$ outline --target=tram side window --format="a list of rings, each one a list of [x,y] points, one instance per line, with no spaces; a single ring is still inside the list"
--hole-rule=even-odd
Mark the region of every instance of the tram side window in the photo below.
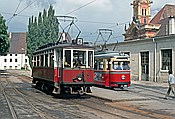
[[[99,70],[103,70],[103,60],[100,60],[99,63]]]
[[[36,66],[36,56],[34,56],[33,63],[34,66]]]
[[[52,52],[50,55],[50,65],[48,66],[53,67],[54,67],[54,59],[53,61],[54,57],[54,54]]]
[[[129,70],[130,69],[129,64],[129,62],[123,61],[114,61],[113,64],[113,69],[116,70]]]
[[[89,67],[93,67],[93,53],[94,52],[90,51],[88,53],[88,65]]]
[[[71,50],[66,50],[65,53],[65,58],[64,67],[71,67]]]
[[[41,66],[44,66],[44,57],[45,56],[41,55]]]
[[[95,60],[94,65],[94,69],[97,70],[98,70],[98,62],[99,61]]]
[[[41,57],[37,56],[37,66],[40,66],[40,58]]]
[[[45,54],[45,66],[48,67],[48,54]]]

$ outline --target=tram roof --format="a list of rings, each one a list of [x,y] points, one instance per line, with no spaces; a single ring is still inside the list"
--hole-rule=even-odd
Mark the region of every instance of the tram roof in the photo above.
[[[103,52],[95,53],[95,58],[102,59],[116,58],[129,58],[129,55],[119,52],[115,52],[114,51],[110,52]]]
[[[36,50],[34,53],[35,54],[39,52],[40,52],[53,49],[55,49],[59,48],[57,49],[61,48],[64,49],[62,48],[66,48],[70,49],[68,48],[75,49],[85,49],[85,48],[94,50],[94,47],[86,45],[71,44],[69,43],[48,43],[48,44],[41,46],[37,49]]]

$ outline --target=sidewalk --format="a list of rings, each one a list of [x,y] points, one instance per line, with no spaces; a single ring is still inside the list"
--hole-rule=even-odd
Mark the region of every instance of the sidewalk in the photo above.
[[[144,81],[133,81],[132,79],[131,84],[136,84],[148,86],[156,86],[167,87],[168,85],[168,83],[162,83],[158,82]]]
[[[130,89],[126,90],[117,90],[117,91],[115,90],[103,88],[95,87],[90,88],[92,89],[92,93],[91,94],[87,94],[89,95],[103,99],[109,101],[115,102],[126,101],[141,100],[147,100],[150,99],[145,97],[135,94],[137,93],[133,93],[129,91],[128,90]]]
[[[168,84],[166,83],[151,82],[149,81],[131,81],[131,87],[126,90],[122,90],[118,89],[117,91],[115,90],[104,88],[94,87],[90,88],[92,89],[92,94],[89,94],[89,95],[97,97],[110,101],[117,102],[124,101],[128,101],[149,100],[149,98],[147,97],[140,96],[139,94],[135,93],[132,92],[133,85],[132,87],[132,85],[136,84],[140,86],[141,86],[145,87],[143,86],[158,87],[167,88],[168,86]],[[136,88],[135,86],[134,88]]]

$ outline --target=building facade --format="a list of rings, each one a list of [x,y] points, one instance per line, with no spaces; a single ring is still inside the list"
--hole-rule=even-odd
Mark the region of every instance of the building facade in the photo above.
[[[167,81],[168,72],[170,69],[174,71],[175,71],[175,35],[168,35],[170,36],[158,37],[141,40],[137,40],[122,42],[118,43],[116,47],[116,44],[108,44],[107,47],[109,50],[113,50],[115,46],[115,51],[121,51],[130,55],[131,62],[130,67],[131,65],[131,79],[134,80],[142,80],[147,81],[162,82]]]
[[[107,49],[110,50],[121,51],[126,53],[130,55],[131,61],[131,80],[142,80],[146,81],[163,82],[167,81],[168,73],[169,70],[172,70],[175,75],[175,5],[166,5],[154,16],[152,20],[149,21],[149,17],[148,18],[147,14],[150,8],[147,6],[151,3],[150,2],[149,0],[133,0],[133,8],[134,18],[131,25],[130,25],[128,29],[125,30],[125,35],[124,33],[125,38],[124,42],[115,43],[111,44],[107,44]],[[153,31],[149,38],[148,36],[145,30],[149,30],[150,32]],[[149,25],[153,25],[150,29],[146,29],[144,28],[151,26]],[[143,15],[145,15],[145,19],[148,19],[148,23],[147,24],[147,20],[143,20],[144,19]],[[139,26],[138,23],[142,23],[144,21],[144,23],[143,24]],[[144,32],[139,31],[142,27]],[[141,36],[142,33],[144,37]]]
[[[30,70],[29,59],[26,53],[26,33],[10,33],[9,36],[10,42],[10,46],[9,51],[6,56],[0,56],[0,68],[1,70],[5,70],[10,69],[10,70],[15,69],[26,69]]]

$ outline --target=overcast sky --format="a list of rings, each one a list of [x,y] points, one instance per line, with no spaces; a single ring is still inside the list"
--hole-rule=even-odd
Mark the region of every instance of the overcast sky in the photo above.
[[[0,12],[4,17],[7,21],[8,29],[9,32],[27,32],[28,18],[33,15],[38,17],[38,13],[43,11],[44,8],[47,9],[51,3],[56,11],[56,14],[54,14],[58,16],[63,15],[67,15],[72,16],[77,18],[78,20],[76,24],[82,32],[81,35],[86,41],[94,41],[97,39],[98,33],[98,29],[103,28],[105,28],[113,30],[113,34],[110,40],[110,42],[122,41],[123,38],[122,35],[124,32],[124,26],[125,24],[129,24],[130,21],[131,23],[132,15],[132,6],[129,4],[134,0],[0,0]],[[154,2],[151,6],[151,15],[153,16],[166,4],[175,4],[175,0],[151,0]],[[77,32],[74,27],[71,30],[73,38],[74,36],[75,38]],[[18,15],[12,18],[12,16],[14,13]]]

